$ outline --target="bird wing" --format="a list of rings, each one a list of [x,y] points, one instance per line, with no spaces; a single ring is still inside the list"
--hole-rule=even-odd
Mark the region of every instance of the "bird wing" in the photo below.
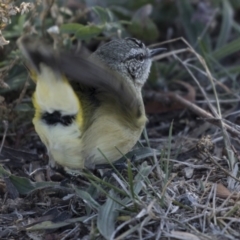
[[[98,64],[89,59],[85,56],[68,52],[55,52],[51,47],[40,40],[33,39],[32,37],[26,36],[19,39],[18,42],[19,47],[23,54],[31,64],[34,71],[40,72],[42,63],[53,69],[55,71],[66,76],[69,80],[75,81],[83,85],[99,90],[101,97],[101,101],[108,101],[112,100],[112,104],[121,111],[122,115],[135,124],[144,114],[142,106],[142,99],[137,98],[134,90],[118,73],[114,72],[102,64]]]

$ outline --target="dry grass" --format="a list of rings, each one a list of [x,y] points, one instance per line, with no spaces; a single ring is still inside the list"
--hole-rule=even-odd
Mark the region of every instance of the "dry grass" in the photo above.
[[[237,123],[226,118],[230,114],[229,105],[239,100],[237,91],[213,76],[206,59],[199,54],[185,39],[180,38],[160,43],[170,49],[180,42],[181,49],[175,49],[154,58],[169,63],[176,62],[189,77],[188,85],[195,89],[193,93],[195,102],[185,98],[182,90],[162,92],[145,89],[145,95],[156,102],[169,104],[177,103],[179,108],[159,113],[157,109],[155,114],[149,114],[149,123],[140,141],[141,149],[133,151],[132,155],[127,156],[126,169],[109,172],[105,170],[97,170],[93,173],[85,169],[80,176],[74,177],[52,170],[48,167],[46,154],[37,136],[33,134],[29,118],[22,118],[20,125],[25,131],[9,130],[9,120],[4,122],[0,152],[0,239],[138,239],[182,239],[186,240],[225,239],[240,239],[240,222],[239,197],[240,186],[239,171],[239,142],[240,130]],[[29,99],[28,87],[27,82],[14,100],[1,106],[0,110],[14,121],[14,107]],[[7,145],[12,147],[18,145],[27,151],[8,149]],[[185,90],[187,85],[181,85]],[[227,102],[224,93],[228,96]],[[18,62],[16,57],[14,64]]]

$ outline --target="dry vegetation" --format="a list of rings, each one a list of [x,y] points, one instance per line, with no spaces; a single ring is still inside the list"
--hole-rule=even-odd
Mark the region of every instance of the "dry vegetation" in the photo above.
[[[129,1],[102,0],[100,6],[93,5],[93,1],[70,0],[66,1],[41,0],[25,3],[21,1],[1,0],[0,7],[0,131],[1,136],[0,155],[0,239],[177,239],[191,240],[208,239],[240,239],[240,193],[239,163],[240,159],[239,96],[240,86],[239,82],[240,66],[239,62],[240,38],[240,0],[214,0],[210,1],[192,0],[153,0]],[[46,152],[34,130],[31,121],[33,113],[31,98],[34,87],[22,62],[20,53],[14,42],[25,33],[43,36],[57,48],[82,48],[86,51],[94,51],[101,43],[118,36],[122,37],[129,36],[137,37],[152,46],[161,45],[167,47],[168,51],[160,56],[156,56],[150,78],[143,92],[146,109],[149,121],[137,148],[123,159],[127,168],[120,170],[113,167],[114,171],[99,170],[94,172],[84,170],[80,176],[74,177],[49,169]]]

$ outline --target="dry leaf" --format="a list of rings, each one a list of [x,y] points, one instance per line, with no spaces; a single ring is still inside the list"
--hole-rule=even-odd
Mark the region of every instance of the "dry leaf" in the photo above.
[[[230,195],[232,199],[238,199],[239,197],[237,193],[231,193],[223,184],[219,183],[218,185],[217,183],[217,191],[216,193],[217,197],[225,199],[229,197]]]

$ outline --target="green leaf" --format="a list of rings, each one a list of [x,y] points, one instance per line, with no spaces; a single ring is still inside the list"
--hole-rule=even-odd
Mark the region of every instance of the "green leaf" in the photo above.
[[[24,25],[26,22],[26,14],[21,15],[19,17],[15,16],[14,17],[14,18],[19,21],[14,24],[12,24],[8,27],[13,27],[8,30],[5,30],[4,33],[4,37],[7,39],[11,38],[15,38],[21,36],[21,35],[23,31]]]
[[[119,214],[118,211],[121,207],[121,205],[120,205],[113,200],[111,199],[113,198],[117,199],[115,195],[112,190],[109,194],[112,198],[108,198],[106,202],[99,208],[99,211],[97,221],[97,226],[99,230],[99,231],[106,239],[110,239],[110,238],[113,233],[115,229],[115,223]]]
[[[12,174],[9,178],[20,194],[24,194],[22,195],[28,194],[32,191],[34,190],[41,189],[49,187],[54,187],[59,186],[59,183],[53,182],[33,182],[28,179],[24,177],[20,177],[13,175]]]
[[[9,175],[9,178],[14,186],[15,186],[19,193],[24,195],[27,194],[36,189],[36,187],[35,183],[26,178],[22,177],[18,177],[18,176],[11,175],[10,177]]]
[[[79,27],[80,27],[84,26],[82,24],[74,23],[67,23],[69,24],[65,24],[61,25],[60,30],[63,34],[64,33],[74,34],[78,31]]]
[[[240,38],[238,38],[234,40],[225,45],[221,48],[216,50],[211,54],[214,58],[219,60],[230,55],[231,54],[232,54],[240,50]]]
[[[153,21],[149,16],[152,12],[153,7],[152,6],[151,4],[147,4],[143,6],[136,11],[132,18],[132,23],[129,27],[128,29],[133,36],[137,38],[141,39],[145,41],[153,41],[157,39],[159,35],[158,29],[156,25]]]
[[[0,93],[6,93],[10,92],[14,90],[18,90],[22,89],[27,78],[27,76],[26,72],[22,73],[14,74],[14,76],[11,76],[7,77],[6,82],[9,86],[9,88],[2,88],[0,89]],[[15,70],[14,68],[10,71],[14,71]]]
[[[77,188],[75,188],[76,194],[82,199],[83,199],[86,204],[93,209],[98,209],[100,206],[92,197],[88,192],[81,190]]]
[[[92,25],[90,26],[83,26],[80,28],[78,30],[75,35],[76,35],[77,38],[83,40],[89,40],[94,37],[98,36],[102,31],[103,30],[103,26],[96,26]]]
[[[93,25],[85,25],[73,23],[69,24],[63,24],[60,29],[62,33],[67,33],[74,34],[76,37],[77,38],[81,40],[89,40],[92,38],[97,36],[103,31],[104,27],[103,25],[99,26]]]
[[[59,183],[51,182],[33,182],[28,179],[28,178],[16,176],[8,172],[0,165],[0,177],[8,177],[11,182],[20,194],[26,195],[24,194],[29,194],[31,191],[48,187],[52,187],[59,186]]]
[[[7,171],[0,165],[0,177],[2,178],[7,177],[11,175],[11,173]]]
[[[222,22],[220,34],[219,34],[216,46],[216,50],[217,49],[221,47],[226,44],[227,41],[230,35],[231,29],[233,22],[233,10],[229,2],[230,1],[222,0]]]
[[[101,23],[104,23],[113,21],[113,15],[111,11],[107,8],[103,8],[98,6],[96,6],[92,8],[95,13],[97,14],[100,19]]]
[[[144,41],[153,41],[157,39],[159,35],[158,29],[156,25],[150,18],[146,18],[143,24],[140,20],[133,20],[132,24],[130,25],[128,29],[131,34],[135,36],[134,37],[141,39]]]
[[[134,181],[136,184],[134,186],[134,191],[135,195],[138,195],[142,189],[143,187],[142,181],[145,181],[147,177],[152,171],[152,166],[149,165],[145,162],[143,162],[140,167],[140,169],[137,175],[135,176]]]

